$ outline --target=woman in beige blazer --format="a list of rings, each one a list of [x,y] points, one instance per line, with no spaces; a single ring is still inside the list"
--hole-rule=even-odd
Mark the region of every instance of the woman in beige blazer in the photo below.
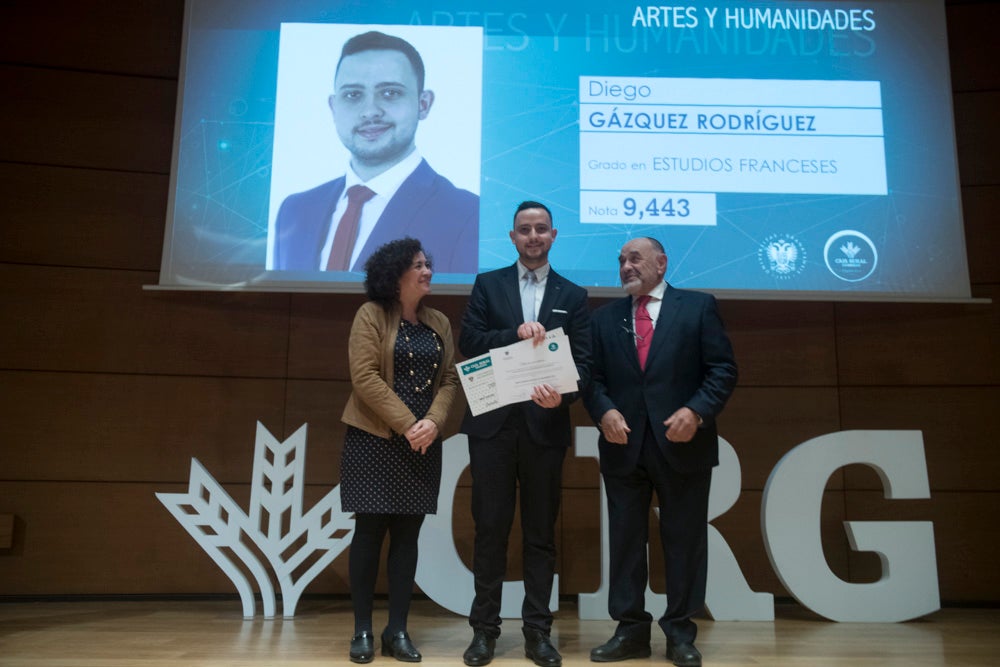
[[[419,532],[426,513],[436,513],[441,473],[442,430],[459,383],[454,364],[454,347],[450,322],[443,313],[423,305],[423,298],[430,293],[432,267],[418,240],[405,238],[382,245],[365,263],[365,287],[369,300],[357,311],[348,341],[352,390],[341,419],[348,425],[342,454],[340,487],[342,510],[357,515],[348,566],[356,630],[351,641],[350,660],[365,664],[374,658],[372,606],[382,544],[387,533],[390,540],[387,562],[389,589],[389,618],[381,637],[382,654],[407,662],[419,662],[422,656],[410,640],[406,627],[417,562]]]

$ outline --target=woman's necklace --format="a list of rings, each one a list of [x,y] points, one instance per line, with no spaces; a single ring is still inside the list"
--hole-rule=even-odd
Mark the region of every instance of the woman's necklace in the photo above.
[[[416,375],[416,363],[410,333],[409,331],[410,327],[419,327],[419,324],[413,324],[405,323],[400,329],[407,347],[407,356],[409,360],[409,366],[408,375],[410,380],[413,384],[414,392],[420,393],[431,386],[438,367],[438,361],[433,362],[433,370],[430,376],[425,381],[421,381]],[[442,350],[439,338],[436,332],[430,329],[436,347],[437,355],[436,359],[440,359],[441,350]]]

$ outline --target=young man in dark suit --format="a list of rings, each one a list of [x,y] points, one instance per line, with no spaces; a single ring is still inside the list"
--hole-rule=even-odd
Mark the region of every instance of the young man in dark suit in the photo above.
[[[559,509],[563,460],[571,441],[569,405],[577,396],[576,392],[562,395],[545,383],[534,388],[530,400],[474,416],[467,411],[460,430],[469,437],[473,516],[475,523],[473,571],[476,591],[469,618],[475,636],[463,657],[465,664],[477,667],[491,662],[500,628],[501,595],[506,569],[507,546],[519,490],[523,543],[524,597],[522,616],[526,655],[541,667],[559,667],[562,658],[550,639],[553,616],[549,607],[556,561],[554,527]],[[569,338],[582,389],[588,383],[591,347],[589,314],[586,291],[553,271],[547,257],[557,234],[549,209],[539,202],[526,201],[517,208],[510,237],[519,253],[516,264],[477,276],[461,326],[459,349],[468,358],[530,338],[541,344],[547,331],[561,326]]]
[[[608,662],[649,656],[651,616],[643,607],[647,576],[648,515],[653,491],[658,497],[660,535],[666,570],[667,609],[659,624],[667,639],[666,657],[680,667],[700,667],[702,658],[694,643],[697,629],[692,617],[704,607],[707,573],[707,525],[711,469],[718,464],[718,438],[715,421],[734,389],[738,375],[732,349],[712,295],[674,288],[664,281],[668,261],[662,245],[653,238],[636,238],[623,245],[618,259],[621,283],[629,295],[595,311],[593,321],[594,358],[591,384],[583,400],[599,431],[600,466],[607,494],[610,532],[609,614],[619,623],[612,639],[591,651],[591,661]]]
[[[419,123],[429,115],[435,94],[424,86],[425,72],[422,57],[408,41],[375,30],[351,37],[345,44],[336,70],[333,93],[328,101],[340,140],[352,155],[346,175],[307,191],[289,195],[281,205],[275,221],[273,269],[280,271],[360,271],[368,257],[384,243],[407,236],[418,238],[438,273],[475,273],[478,265],[479,198],[468,190],[459,189],[421,158],[414,139]]]

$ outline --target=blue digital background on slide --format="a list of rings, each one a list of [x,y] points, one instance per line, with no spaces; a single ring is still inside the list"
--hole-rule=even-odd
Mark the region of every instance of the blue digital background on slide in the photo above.
[[[470,3],[454,1],[373,2],[252,2],[188,0],[174,183],[161,283],[197,285],[331,285],[361,281],[361,276],[265,271],[269,229],[275,213],[271,193],[281,23],[479,26],[482,30],[481,169],[480,271],[507,265],[516,257],[508,237],[513,210],[522,199],[538,199],[551,207],[559,234],[551,255],[552,264],[567,277],[592,288],[617,288],[617,250],[627,239],[648,234],[663,241],[670,259],[668,279],[677,286],[764,297],[801,294],[824,297],[966,298],[969,294],[955,150],[943,1],[846,2],[686,2],[677,15],[651,15],[644,5],[594,0]],[[600,183],[622,177],[601,166],[589,178],[616,205],[619,222],[585,222],[589,206],[581,210],[581,173],[598,138],[581,118],[581,77],[617,82],[659,82],[661,92],[680,79],[719,80],[724,99],[728,80],[754,80],[766,112],[826,119],[828,101],[788,103],[767,83],[820,81],[875,82],[880,93],[881,135],[860,139],[866,146],[879,145],[884,166],[884,194],[822,191],[822,177],[800,175],[826,157],[825,148],[849,146],[856,109],[851,99],[836,100],[845,121],[823,141],[825,122],[810,132],[782,132],[753,127],[688,127],[686,132],[621,131],[623,163],[653,165],[653,158],[676,158],[651,191],[649,171],[628,188]],[[603,112],[697,110],[743,118],[761,111],[741,98],[707,103],[697,96],[639,108],[620,91],[606,98]],[[711,224],[685,224],[672,206],[689,193],[714,202]],[[715,168],[703,190],[677,188],[714,160]],[[765,169],[789,171],[752,177],[739,164],[740,156],[758,159]],[[471,285],[473,275],[437,275],[438,284]],[[844,179],[857,165],[843,158],[836,165]],[[627,205],[658,217],[622,217]],[[783,191],[774,184],[808,183],[799,192]],[[853,25],[807,24],[823,20],[854,21]],[[879,173],[883,162],[873,166],[867,155],[857,161]],[[725,155],[737,158],[723,169]]]

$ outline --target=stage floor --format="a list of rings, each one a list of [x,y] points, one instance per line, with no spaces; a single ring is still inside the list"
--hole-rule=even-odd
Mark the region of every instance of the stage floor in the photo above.
[[[307,667],[350,664],[346,655],[353,624],[349,599],[301,601],[295,619],[244,620],[238,600],[0,602],[0,667]],[[1000,609],[946,609],[919,620],[895,624],[850,624],[828,622],[795,605],[778,605],[775,622],[716,622],[701,619],[698,643],[706,666],[766,665],[770,667],[940,667],[984,667],[1000,664]],[[428,600],[416,600],[411,611],[410,634],[428,666],[462,666],[461,656],[472,635],[465,618],[449,613]],[[578,621],[575,605],[565,603],[557,615],[553,636],[567,667],[590,665],[589,650],[611,636],[615,625],[610,621]],[[533,664],[524,657],[519,621],[507,621],[492,665],[524,667]],[[664,638],[654,627],[653,657],[621,663],[625,665],[667,665]],[[377,632],[385,619],[385,601],[379,600],[374,618]],[[373,665],[399,664],[377,653]]]

